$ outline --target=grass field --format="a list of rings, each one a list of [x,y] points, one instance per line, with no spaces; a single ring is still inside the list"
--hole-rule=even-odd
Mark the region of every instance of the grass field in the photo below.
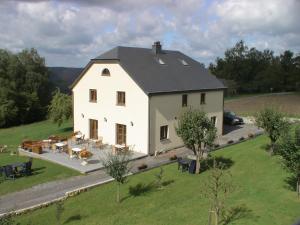
[[[290,93],[292,94],[276,95],[278,94],[270,95],[247,96],[243,96],[236,98],[225,100],[225,109],[236,112],[237,114],[246,116],[253,115],[260,110],[266,107],[274,107],[288,116],[295,117],[300,117],[300,93]]]
[[[70,224],[109,225],[113,224],[132,225],[136,224],[145,225],[149,224],[162,225],[174,225],[178,224],[193,225],[198,224],[202,225],[207,224],[209,201],[202,196],[201,190],[205,188],[205,182],[208,178],[208,171],[198,175],[192,175],[178,171],[176,164],[164,166],[164,180],[166,184],[163,190],[152,189],[150,184],[154,181],[158,168],[137,175],[131,176],[129,182],[121,188],[123,198],[122,203],[118,205],[115,201],[116,183],[110,183],[91,190],[69,199],[64,204],[65,210],[62,217],[62,224]],[[296,198],[296,193],[286,181],[290,175],[280,165],[278,158],[270,156],[264,149],[269,140],[265,136],[261,136],[255,139],[217,151],[214,155],[223,157],[232,162],[230,169],[232,174],[235,190],[230,196],[227,205],[231,207],[241,207],[236,216],[230,224],[241,225],[280,225],[291,224],[300,217],[300,200]],[[18,223],[26,224],[44,225],[46,220],[48,224],[56,224],[55,215],[55,205],[15,218]],[[136,192],[129,192],[130,187]]]
[[[71,126],[71,122],[64,123],[59,129],[57,125],[53,124],[49,121],[42,121],[44,122],[33,123],[33,124],[16,127],[9,128],[5,129],[0,129],[0,144],[9,146],[7,153],[0,153],[0,166],[3,166],[9,164],[28,160],[28,158],[15,155],[11,156],[9,152],[12,150],[15,152],[23,139],[39,140],[44,139],[53,134],[65,135],[69,134],[72,130]],[[31,187],[38,184],[58,179],[62,179],[70,176],[79,175],[79,173],[70,169],[63,167],[62,166],[38,159],[33,159],[33,170],[34,174],[32,176],[19,178],[13,181],[10,180],[0,181],[0,195],[20,190]]]

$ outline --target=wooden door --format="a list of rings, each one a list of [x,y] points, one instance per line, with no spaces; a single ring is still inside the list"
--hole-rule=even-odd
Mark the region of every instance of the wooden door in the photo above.
[[[96,120],[91,119],[89,120],[90,122],[90,139],[98,139],[98,121]]]
[[[122,145],[126,145],[126,125],[118,124],[116,124],[116,144]]]

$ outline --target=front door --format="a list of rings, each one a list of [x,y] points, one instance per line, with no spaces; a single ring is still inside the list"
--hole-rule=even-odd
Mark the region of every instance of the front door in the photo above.
[[[126,125],[118,124],[116,124],[116,144],[122,145],[126,145]]]
[[[98,121],[96,120],[91,119],[89,120],[90,122],[90,139],[98,139]]]

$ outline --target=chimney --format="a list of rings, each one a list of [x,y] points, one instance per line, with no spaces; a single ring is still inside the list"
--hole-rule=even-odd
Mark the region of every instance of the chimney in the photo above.
[[[162,47],[159,41],[158,41],[154,42],[154,44],[152,46],[152,50],[154,54],[158,54],[161,53],[162,49]]]

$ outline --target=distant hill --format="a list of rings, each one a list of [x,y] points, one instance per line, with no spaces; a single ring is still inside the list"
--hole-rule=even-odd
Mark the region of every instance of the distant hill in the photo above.
[[[69,93],[71,92],[69,88],[69,87],[80,74],[82,72],[83,68],[77,68],[59,67],[48,67],[49,73],[49,77],[50,81],[54,84],[54,86],[59,88],[63,93]]]

